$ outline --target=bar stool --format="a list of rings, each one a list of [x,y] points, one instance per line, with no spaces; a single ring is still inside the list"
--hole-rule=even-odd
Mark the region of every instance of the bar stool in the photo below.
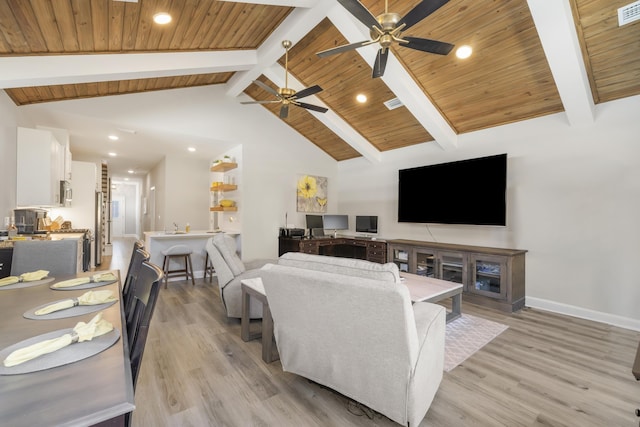
[[[194,286],[195,284],[191,259],[192,249],[185,245],[174,245],[162,251],[164,256],[163,267],[165,282],[165,288],[167,288],[169,277],[185,276],[185,280],[189,280],[190,277]],[[181,257],[184,261],[184,269],[178,269],[170,270],[170,264],[172,259],[175,258],[180,259]]]
[[[204,274],[204,278],[205,280],[208,274],[209,276],[209,282],[212,282],[213,275],[215,272],[215,268],[214,268],[212,263],[209,258],[209,254],[207,250],[206,249],[204,250],[205,254]]]

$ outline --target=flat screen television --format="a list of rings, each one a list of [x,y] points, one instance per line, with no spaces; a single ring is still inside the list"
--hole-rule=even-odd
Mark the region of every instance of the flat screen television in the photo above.
[[[349,228],[348,219],[348,215],[337,215],[325,214],[323,218],[324,229],[331,230],[346,230]]]
[[[356,232],[372,234],[377,234],[378,232],[377,224],[378,224],[378,216],[356,216],[355,230]]]
[[[485,157],[399,170],[398,199],[398,222],[425,223],[458,224],[506,226],[507,154],[500,154]]]

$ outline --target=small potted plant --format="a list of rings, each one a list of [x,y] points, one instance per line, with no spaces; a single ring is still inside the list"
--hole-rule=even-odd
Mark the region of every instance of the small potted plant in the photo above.
[[[230,156],[226,155],[223,158],[223,162],[226,163],[231,163],[232,161]]]

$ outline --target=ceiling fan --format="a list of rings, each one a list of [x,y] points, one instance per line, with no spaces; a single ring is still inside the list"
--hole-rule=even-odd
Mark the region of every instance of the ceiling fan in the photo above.
[[[288,116],[289,105],[293,105],[307,109],[323,113],[328,112],[327,108],[322,107],[302,102],[299,99],[315,94],[323,90],[319,85],[315,85],[297,92],[294,89],[288,88],[288,51],[292,44],[290,40],[283,40],[282,45],[285,49],[285,87],[275,90],[259,80],[253,80],[254,83],[278,98],[277,100],[265,101],[251,101],[241,102],[241,104],[257,104],[282,103],[279,114],[280,118],[286,119]]]
[[[402,32],[410,28],[434,12],[450,0],[423,0],[419,3],[403,17],[396,13],[388,13],[388,0],[385,0],[385,12],[376,17],[357,0],[338,0],[347,10],[370,29],[371,40],[340,46],[317,53],[320,58],[376,43],[381,44],[374,64],[372,76],[374,78],[383,76],[386,66],[388,55],[388,48],[394,43],[399,43],[400,46],[435,54],[447,55],[455,45],[434,40],[412,37],[402,37]]]

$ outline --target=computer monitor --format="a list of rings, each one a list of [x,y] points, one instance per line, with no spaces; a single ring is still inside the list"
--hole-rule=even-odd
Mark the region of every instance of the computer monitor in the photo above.
[[[348,215],[332,215],[328,214],[323,217],[324,228],[328,230],[346,230],[349,228],[348,219]]]
[[[306,226],[308,230],[308,237],[320,237],[324,236],[324,230],[323,219],[322,215],[306,215]]]
[[[307,214],[306,217],[306,228],[311,229],[318,228],[322,229],[324,228],[323,221],[323,216],[321,215],[311,215]]]
[[[378,216],[356,216],[356,232],[359,233],[378,234]]]

